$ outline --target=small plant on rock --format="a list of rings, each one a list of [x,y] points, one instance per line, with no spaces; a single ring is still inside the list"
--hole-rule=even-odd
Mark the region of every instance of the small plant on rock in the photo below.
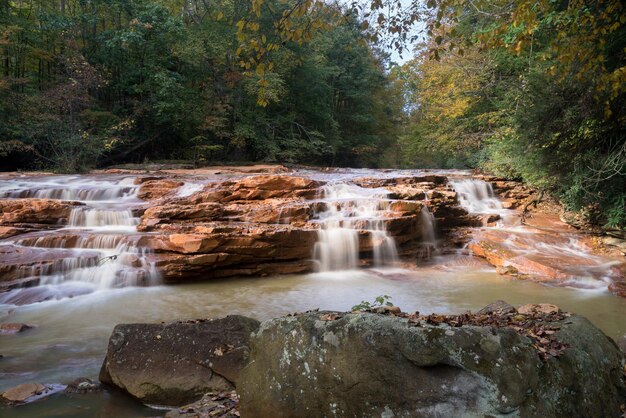
[[[380,308],[393,306],[393,303],[391,301],[392,298],[388,295],[380,295],[375,298],[374,302],[371,303],[367,301],[362,301],[356,305],[351,308],[352,311],[371,311]]]

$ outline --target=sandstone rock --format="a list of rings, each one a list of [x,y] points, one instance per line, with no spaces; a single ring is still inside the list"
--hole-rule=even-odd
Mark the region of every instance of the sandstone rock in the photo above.
[[[500,215],[496,214],[491,214],[489,215],[485,215],[480,217],[481,220],[483,225],[491,225],[501,219]]]
[[[25,383],[11,388],[0,394],[0,401],[9,405],[18,405],[33,402],[41,399],[63,390],[66,386],[55,384],[49,385],[45,385],[37,383]]]
[[[401,213],[406,214],[415,214],[420,212],[424,206],[423,204],[417,202],[409,201],[394,201],[390,206],[390,210]]]
[[[437,186],[443,185],[447,183],[448,179],[446,176],[434,174],[425,174],[427,175],[400,177],[388,178],[366,178],[354,179],[352,182],[362,187],[376,188],[397,185],[421,185],[428,183]]]
[[[420,188],[403,185],[387,187],[388,192],[391,199],[412,200],[423,200],[427,197],[424,189]]]
[[[0,323],[0,335],[10,335],[17,334],[29,329],[34,328],[31,326],[26,324],[20,323]]]
[[[78,254],[74,251],[70,249],[55,249],[19,246],[17,245],[2,245],[0,248],[0,284],[10,283],[19,280],[48,273],[52,271],[58,271],[62,268],[63,260],[75,258],[76,259],[81,259],[84,265],[95,265],[101,255],[96,251],[87,250]]]
[[[0,225],[25,224],[54,224],[61,225],[65,224],[73,208],[82,205],[82,203],[47,199],[27,199],[14,199],[0,200]]]
[[[472,326],[453,327],[424,323],[412,324],[406,319],[386,315],[335,313],[336,320],[321,320],[320,316],[329,313],[317,312],[266,321],[252,337],[251,362],[243,369],[238,388],[241,416],[268,417],[321,416],[352,417],[533,416],[567,417],[574,416],[616,416],[626,398],[626,389],[622,374],[624,356],[608,338],[583,317],[572,316],[558,324],[557,340],[568,346],[561,355],[543,362],[529,340],[512,329]]]
[[[249,352],[248,344],[250,333],[258,328],[259,321],[241,316],[229,316],[220,319],[171,323],[167,324],[122,324],[116,326],[110,338],[107,354],[100,373],[100,382],[118,387],[145,403],[177,406],[197,400],[209,391],[230,391],[238,384],[240,371],[247,361]]]
[[[609,285],[608,290],[617,295],[622,297],[626,297],[626,280],[621,280],[623,281],[615,281]]]
[[[232,192],[225,196],[223,201],[247,200],[262,200],[287,196],[296,197],[313,198],[317,194],[317,190],[323,183],[310,179],[300,177],[281,175],[260,175],[245,178],[235,183],[232,187]]]
[[[512,200],[505,200],[501,202],[504,209],[514,209],[518,207],[519,207],[520,203],[516,201]]]
[[[505,275],[514,276],[518,275],[519,272],[515,267],[511,266],[499,266],[495,269],[498,274]]]
[[[527,304],[522,306],[517,309],[520,314],[540,313],[545,314],[557,313],[561,311],[559,307],[555,305],[551,304],[542,303],[540,304]]]
[[[501,300],[497,300],[478,311],[477,314],[481,314],[481,315],[497,313],[501,314],[502,313],[509,313],[516,312],[516,309],[511,305],[506,302]]]
[[[176,191],[177,189],[185,183],[181,181],[172,179],[157,178],[155,179],[151,179],[144,181],[140,181],[141,185],[137,196],[142,199],[149,200],[160,198]]]

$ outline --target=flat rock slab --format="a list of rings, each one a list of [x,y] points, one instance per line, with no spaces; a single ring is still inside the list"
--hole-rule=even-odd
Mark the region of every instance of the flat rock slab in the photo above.
[[[29,329],[33,328],[33,326],[21,323],[0,323],[0,335],[12,335],[20,333]]]
[[[258,328],[259,322],[253,319],[237,315],[213,320],[202,320],[164,324],[122,324],[115,327],[109,341],[108,350],[99,377],[101,382],[118,387],[143,402],[149,404],[177,406],[196,401],[209,392],[233,391],[239,379],[239,373],[248,360],[250,334]]]
[[[54,385],[35,383],[24,383],[7,390],[0,395],[0,400],[6,404],[11,405],[18,405],[33,402],[61,391],[65,389],[65,385],[52,384]]]

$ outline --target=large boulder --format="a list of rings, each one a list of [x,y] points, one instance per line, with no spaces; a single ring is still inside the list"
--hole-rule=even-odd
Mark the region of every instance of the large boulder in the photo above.
[[[452,318],[435,315],[427,317],[401,317],[370,313],[315,312],[266,321],[253,336],[250,362],[242,372],[238,387],[242,417],[303,417],[307,416],[368,417],[525,416],[569,417],[574,416],[618,416],[621,404],[626,400],[626,388],[623,378],[624,356],[610,339],[583,317],[561,314],[526,316],[515,312],[472,316],[468,314]],[[483,321],[500,325],[483,326],[474,325]]]
[[[166,324],[120,324],[115,327],[109,341],[108,350],[100,372],[100,381],[106,384],[118,387],[143,402],[151,404],[178,406],[200,399],[205,393],[213,391],[229,391],[234,389],[239,379],[240,371],[246,363],[249,355],[249,335],[258,328],[259,322],[250,318],[235,315],[220,319],[177,322]]]

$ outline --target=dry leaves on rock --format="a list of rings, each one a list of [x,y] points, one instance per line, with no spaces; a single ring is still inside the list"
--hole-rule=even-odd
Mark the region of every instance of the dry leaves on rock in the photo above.
[[[185,417],[192,418],[235,418],[241,416],[238,410],[239,404],[239,398],[235,391],[230,392],[208,393],[200,400],[192,404],[182,407],[177,410],[172,411],[166,414],[166,418]]]
[[[532,340],[532,347],[536,349],[541,359],[545,361],[552,357],[559,357],[568,346],[556,340],[556,334],[560,329],[560,325],[554,324],[571,316],[569,313],[555,312],[548,313],[534,312],[523,314],[515,312],[494,311],[486,314],[476,314],[466,313],[458,315],[442,315],[438,314],[420,315],[418,311],[413,314],[402,314],[396,315],[407,319],[410,326],[419,326],[423,323],[434,325],[443,324],[454,327],[458,327],[466,325],[481,326],[488,326],[500,328],[509,328]]]

